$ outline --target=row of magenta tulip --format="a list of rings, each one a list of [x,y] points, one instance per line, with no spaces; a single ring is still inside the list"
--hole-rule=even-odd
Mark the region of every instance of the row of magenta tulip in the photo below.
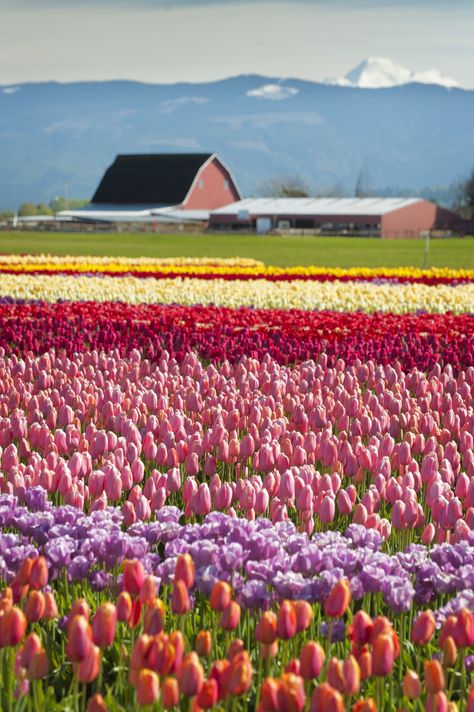
[[[345,712],[370,712],[420,708],[432,712],[474,711],[474,684],[471,679],[474,638],[474,615],[465,609],[447,619],[437,636],[431,610],[419,611],[414,620],[392,622],[382,615],[371,616],[361,608],[353,613],[349,583],[343,579],[335,584],[317,610],[305,600],[285,601],[252,617],[242,613],[229,584],[218,580],[197,610],[192,607],[195,575],[193,559],[186,553],[177,557],[172,585],[160,592],[154,577],[147,576],[139,560],[123,561],[122,588],[114,603],[99,597],[69,600],[59,591],[55,594],[48,586],[48,570],[45,558],[25,559],[17,578],[23,590],[4,589],[0,597],[0,647],[9,666],[0,693],[3,709],[24,708],[25,701],[33,711],[60,709],[59,700],[92,712],[130,708],[183,709],[188,703],[192,712],[217,707],[235,710],[257,709],[261,712]],[[342,627],[343,634],[335,645],[328,636],[321,636],[322,619],[326,628]]]
[[[455,371],[474,365],[474,315],[433,314],[377,315],[360,313],[292,311],[290,319],[286,310],[231,309],[215,307],[144,305],[136,306],[120,303],[73,302],[69,303],[19,302],[6,299],[0,302],[0,346],[22,355],[30,351],[39,354],[54,348],[67,350],[68,354],[89,349],[107,350],[118,348],[122,355],[138,347],[149,358],[156,360],[165,349],[180,362],[188,351],[195,350],[202,358],[220,362],[226,359],[234,362],[245,356],[261,358],[267,354],[280,363],[290,363],[321,357],[326,365],[333,366],[340,357],[348,364],[371,359],[383,364],[400,361],[406,370],[415,367],[430,371],[435,363],[450,364]]]
[[[214,509],[248,517],[267,516],[276,522],[292,518],[304,532],[357,523],[377,531],[388,541],[395,530],[403,535],[403,541],[459,541],[467,538],[474,525],[474,466],[472,396],[474,385],[473,367],[454,376],[451,368],[435,366],[428,376],[417,370],[405,373],[399,365],[382,367],[370,362],[347,367],[339,360],[334,368],[324,368],[322,363],[306,362],[295,368],[280,366],[270,359],[243,359],[236,365],[205,366],[194,354],[188,354],[179,365],[165,354],[154,364],[135,351],[127,358],[87,351],[71,359],[51,353],[40,357],[5,355],[1,370],[0,416],[0,489],[22,497],[28,488],[41,485],[57,500],[88,510],[103,509],[110,503],[120,504],[127,524],[147,519],[167,503],[181,506],[186,517],[204,516]]]

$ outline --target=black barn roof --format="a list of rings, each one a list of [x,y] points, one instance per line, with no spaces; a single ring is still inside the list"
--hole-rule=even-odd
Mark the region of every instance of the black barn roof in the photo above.
[[[205,154],[150,154],[118,155],[113,163],[106,171],[93,197],[91,202],[95,204],[164,204],[175,205],[183,202],[201,166],[213,156],[210,152]]]

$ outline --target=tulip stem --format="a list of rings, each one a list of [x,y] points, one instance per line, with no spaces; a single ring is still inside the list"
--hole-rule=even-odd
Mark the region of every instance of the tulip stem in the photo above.
[[[8,671],[8,700],[9,712],[12,712],[13,708],[14,688],[14,678],[15,656],[15,651],[13,647],[10,646],[7,659]]]

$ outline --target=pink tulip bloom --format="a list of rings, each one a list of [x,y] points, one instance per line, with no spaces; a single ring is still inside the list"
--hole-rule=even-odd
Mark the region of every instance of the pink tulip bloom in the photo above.
[[[192,510],[199,516],[204,516],[210,512],[211,506],[211,497],[209,489],[207,483],[201,483],[192,498],[191,503]]]

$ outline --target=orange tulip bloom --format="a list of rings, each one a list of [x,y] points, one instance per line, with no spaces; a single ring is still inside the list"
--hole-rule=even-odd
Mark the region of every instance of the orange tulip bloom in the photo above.
[[[139,596],[140,600],[143,605],[151,606],[156,598],[156,590],[155,577],[150,575],[145,577],[145,578],[140,589]]]
[[[46,591],[44,594],[45,604],[45,608],[43,617],[50,620],[58,618],[58,610],[56,600],[54,594],[50,591]]]
[[[46,605],[44,594],[40,591],[34,590],[29,593],[24,612],[29,623],[37,622],[40,621],[44,614]]]
[[[69,623],[68,628],[68,638],[66,648],[66,652],[67,656],[70,661],[79,663],[85,660],[90,655],[93,646],[92,639],[92,631],[89,623],[82,615],[75,615]]]
[[[69,614],[68,621],[73,620],[74,616],[79,615],[83,616],[87,620],[89,620],[90,614],[90,607],[85,598],[80,598],[73,602],[70,613]]]
[[[303,678],[292,673],[285,673],[281,676],[279,686],[277,692],[278,712],[301,712],[305,707],[306,697]]]
[[[260,693],[260,699],[264,709],[267,712],[275,712],[278,708],[278,698],[277,698],[280,681],[270,677],[264,680],[261,686]]]
[[[178,706],[180,693],[177,679],[173,677],[167,677],[162,681],[161,690],[161,703],[165,709],[170,709],[174,707]]]
[[[351,596],[349,583],[346,579],[342,579],[337,582],[331,591],[325,603],[325,614],[330,617],[339,618],[343,616],[350,604]]]
[[[151,605],[146,610],[144,618],[144,632],[153,635],[160,633],[164,628],[164,624],[165,610],[163,602],[159,599],[155,599]]]
[[[0,594],[0,613],[5,612],[11,609],[13,605],[13,592],[11,587],[6,587]]]
[[[433,694],[442,691],[445,687],[445,679],[443,669],[439,661],[437,660],[427,660],[424,662],[425,684],[428,691]]]
[[[29,585],[30,581],[30,577],[34,559],[32,558],[27,558],[22,561],[18,570],[16,574],[15,579],[17,583],[23,586]]]
[[[117,613],[116,608],[111,602],[106,602],[101,604],[92,618],[91,625],[94,643],[100,647],[108,647],[114,643],[115,633],[117,618]]]
[[[226,659],[219,659],[214,662],[209,673],[208,677],[216,680],[218,685],[218,700],[224,699],[227,694],[226,685],[226,679],[227,671],[230,666],[230,662]]]
[[[172,671],[175,661],[175,649],[169,639],[169,636],[163,633],[161,633],[153,637],[151,644],[146,655],[146,662],[145,667],[152,669],[161,675],[167,675]]]
[[[311,624],[313,617],[313,610],[311,606],[307,601],[302,600],[298,600],[293,602],[296,618],[296,632],[301,632],[307,630]]]
[[[402,686],[403,694],[411,700],[416,699],[421,696],[421,683],[419,677],[415,671],[409,670],[405,675]]]
[[[370,678],[372,674],[372,656],[369,650],[367,649],[360,652],[357,656],[357,660],[360,668],[361,674],[361,680],[365,680]]]
[[[159,679],[157,674],[155,672],[145,668],[141,670],[138,674],[136,691],[137,699],[137,703],[140,705],[152,705],[158,700],[160,691]]]
[[[171,599],[171,607],[174,614],[183,615],[191,609],[191,603],[187,586],[184,580],[179,579],[174,581]]]
[[[340,692],[344,693],[345,684],[344,683],[343,669],[343,665],[342,661],[334,657],[329,660],[327,672],[327,682],[334,688]]]
[[[344,694],[349,697],[359,693],[361,677],[360,667],[356,659],[353,655],[349,655],[349,657],[344,661],[342,670],[343,674],[344,688]]]
[[[241,608],[239,604],[235,601],[231,601],[221,615],[220,622],[220,626],[225,630],[234,630],[238,625],[240,620],[241,612]]]
[[[391,673],[395,658],[395,651],[392,637],[387,634],[382,634],[377,637],[373,643],[372,648],[372,673],[377,676],[385,676]]]
[[[300,673],[303,678],[307,680],[310,680],[318,677],[324,664],[325,658],[325,652],[319,643],[314,641],[309,641],[301,648],[300,655]]]
[[[321,683],[312,693],[310,705],[310,712],[344,712],[345,708],[343,697],[340,692],[331,687],[328,683]]]
[[[232,599],[232,589],[229,583],[222,581],[217,581],[212,590],[210,598],[210,605],[213,611],[223,612]]]
[[[16,646],[21,641],[25,634],[27,626],[27,620],[22,610],[16,607],[13,607],[0,618],[0,637],[3,645],[12,646]]]
[[[147,661],[147,657],[153,641],[153,638],[147,634],[142,634],[136,639],[134,647],[133,647],[130,659],[130,668],[137,670],[146,667]]]
[[[211,654],[212,648],[212,637],[210,631],[202,630],[197,633],[195,644],[195,649],[200,657],[207,657]]]
[[[41,589],[45,587],[48,583],[49,576],[48,575],[48,569],[46,560],[44,556],[40,556],[33,560],[31,569],[30,576],[29,584],[31,588],[37,589]]]
[[[178,555],[176,563],[174,578],[175,583],[180,580],[183,580],[189,590],[193,587],[195,579],[195,568],[193,560],[189,553]]]
[[[455,665],[458,653],[458,649],[454,640],[451,636],[447,636],[443,642],[441,648],[443,652],[443,664],[449,666]]]
[[[73,665],[74,674],[80,682],[89,683],[96,679],[99,675],[101,662],[101,655],[100,648],[97,646],[92,644],[89,652],[86,658],[79,662]]]
[[[200,691],[197,696],[196,701],[199,706],[205,709],[211,708],[215,706],[218,700],[218,685],[216,679],[211,678],[204,681]]]
[[[268,645],[274,642],[277,637],[277,615],[272,611],[266,611],[262,616],[258,622],[255,629],[255,637],[256,641]]]
[[[247,650],[242,652],[233,657],[226,673],[226,689],[229,694],[235,696],[240,696],[246,693],[249,689],[252,681],[253,671]]]
[[[194,651],[185,656],[177,675],[180,689],[183,694],[189,697],[191,697],[198,694],[204,682],[204,671],[197,655]]]
[[[172,631],[169,635],[169,641],[174,648],[175,652],[175,659],[172,668],[170,672],[175,673],[180,669],[181,663],[183,659],[184,651],[184,639],[182,633],[179,631]]]
[[[118,621],[127,623],[131,617],[132,611],[132,600],[130,595],[127,591],[122,591],[119,595],[116,603],[117,617]]]
[[[423,645],[429,642],[435,633],[436,628],[436,624],[433,613],[429,610],[424,610],[413,623],[412,632],[412,639],[415,644],[419,645]]]
[[[139,560],[131,560],[125,559],[122,564],[123,576],[123,589],[133,595],[138,595],[145,578],[145,574],[143,566]]]
[[[296,633],[296,626],[297,628],[295,608],[292,601],[283,600],[280,605],[277,615],[277,634],[279,639],[286,640],[291,639]]]

